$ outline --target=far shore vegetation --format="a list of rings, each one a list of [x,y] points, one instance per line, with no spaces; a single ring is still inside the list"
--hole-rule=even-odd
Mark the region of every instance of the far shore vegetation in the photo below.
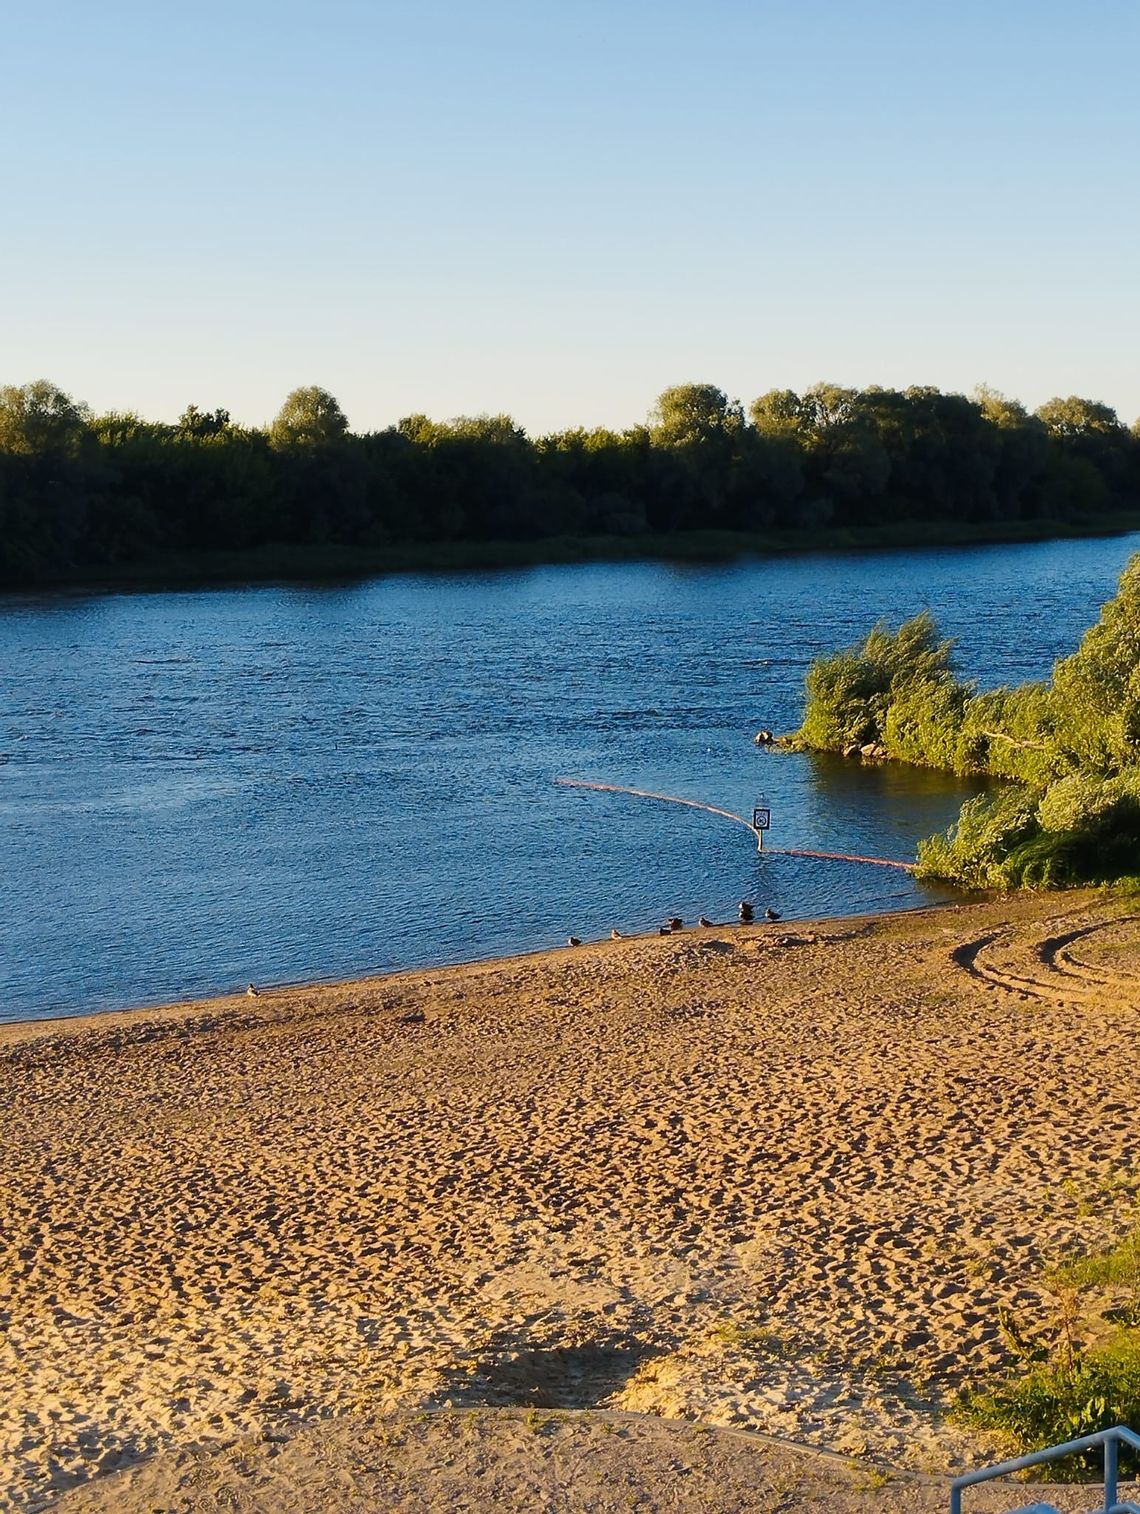
[[[805,749],[840,752],[860,760],[892,759],[1005,781],[965,803],[956,826],[918,846],[918,875],[949,880],[970,888],[1052,887],[1133,879],[1140,873],[1140,558],[1137,554],[1124,569],[1117,592],[1073,654],[1056,663],[1051,680],[980,692],[955,676],[950,643],[941,639],[933,617],[925,611],[895,630],[877,624],[859,646],[816,660],[808,671],[805,719],[791,743]]]
[[[709,383],[665,389],[645,424],[620,431],[578,428],[533,439],[507,415],[486,415],[439,421],[415,414],[384,430],[354,435],[336,398],[316,385],[292,391],[268,428],[236,426],[225,409],[188,406],[177,422],[158,424],[128,413],[97,414],[46,380],[0,388],[0,584],[14,588],[50,583],[159,582],[355,576],[388,572],[652,558],[695,562],[791,551],[1029,540],[1140,529],[1140,426],[1126,427],[1106,404],[1073,396],[1051,400],[1034,412],[984,387],[968,397],[927,387],[850,389],[822,383],[804,392],[770,390],[746,408]]]

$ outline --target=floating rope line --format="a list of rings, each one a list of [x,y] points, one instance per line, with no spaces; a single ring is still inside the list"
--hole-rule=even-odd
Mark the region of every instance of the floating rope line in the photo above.
[[[564,786],[607,792],[621,793],[643,798],[672,803],[706,811],[731,820],[746,827],[759,839],[760,834],[748,820],[726,809],[686,798],[621,786],[559,777],[554,782]]]
[[[889,859],[802,849],[762,848],[762,834],[749,820],[725,808],[686,798],[624,786],[561,777],[554,779],[559,785],[596,791],[625,794],[637,797],[681,805],[708,812],[742,825],[755,836],[760,847],[770,854],[884,866],[913,873],[916,865]]]
[[[914,873],[916,869],[916,864],[889,859],[878,858],[852,854],[841,854],[814,850],[767,848],[765,850],[778,855],[821,859],[882,866]]]

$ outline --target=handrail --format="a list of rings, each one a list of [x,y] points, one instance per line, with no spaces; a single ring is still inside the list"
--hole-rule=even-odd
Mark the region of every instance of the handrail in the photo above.
[[[950,1514],[960,1514],[963,1488],[1098,1447],[1103,1448],[1105,1461],[1103,1514],[1117,1514],[1121,1511],[1137,1509],[1136,1504],[1120,1504],[1117,1499],[1118,1467],[1119,1448],[1122,1443],[1140,1452],[1140,1436],[1124,1425],[1101,1431],[960,1476],[951,1483]]]

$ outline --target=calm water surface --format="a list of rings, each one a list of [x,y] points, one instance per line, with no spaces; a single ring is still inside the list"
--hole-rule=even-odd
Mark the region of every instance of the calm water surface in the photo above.
[[[814,556],[726,566],[603,565],[440,577],[406,576],[345,587],[261,586],[213,591],[0,597],[0,1018],[25,1018],[187,997],[244,986],[473,958],[653,925],[668,914],[730,918],[744,895],[791,918],[909,906],[942,896],[891,870],[757,855],[747,831],[695,811],[555,786],[561,774],[682,794],[746,813],[762,793],[773,809],[773,844],[912,858],[916,839],[951,822],[963,787],[934,775],[763,752],[750,741],[759,725],[788,730],[799,721],[804,670],[813,655],[857,639],[879,615],[896,620],[929,605],[958,644],[960,667],[986,685],[1044,676],[1095,616],[1140,537],[1008,547]]]

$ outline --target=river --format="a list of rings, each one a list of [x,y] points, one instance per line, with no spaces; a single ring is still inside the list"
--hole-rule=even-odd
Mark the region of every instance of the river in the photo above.
[[[276,584],[188,591],[0,596],[0,1019],[40,1017],[185,998],[244,987],[478,958],[652,926],[667,916],[733,918],[743,896],[790,919],[914,906],[947,896],[889,869],[758,855],[747,831],[702,812],[554,784],[563,775],[678,794],[747,814],[762,797],[772,810],[771,844],[912,859],[917,838],[950,824],[967,789],[944,777],[889,765],[872,768],[757,749],[756,728],[790,729],[799,722],[804,672],[813,655],[855,641],[878,616],[895,622],[927,605],[956,642],[960,668],[984,686],[1045,676],[1096,616],[1140,536],[996,547],[811,555],[702,567],[647,563],[385,578],[344,586]]]

